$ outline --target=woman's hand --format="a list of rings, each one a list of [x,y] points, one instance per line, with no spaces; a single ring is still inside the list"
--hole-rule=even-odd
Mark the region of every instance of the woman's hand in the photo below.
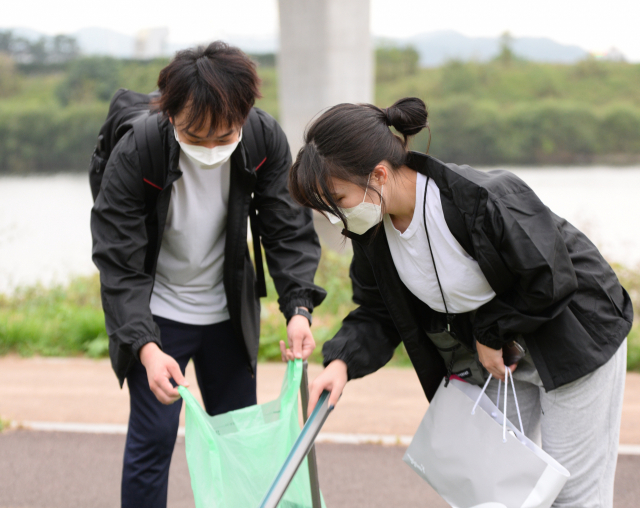
[[[320,396],[324,390],[330,391],[329,405],[334,407],[337,403],[348,380],[347,370],[347,366],[345,362],[341,360],[334,360],[324,370],[311,384],[309,388],[310,394],[308,408],[308,413],[310,415],[315,407]]]
[[[306,317],[299,315],[294,315],[290,320],[287,326],[287,336],[288,342],[291,348],[286,348],[285,341],[280,341],[280,346],[282,361],[285,362],[301,358],[306,360],[311,354],[315,348],[315,342],[311,332],[309,322]]]
[[[505,368],[502,349],[496,350],[482,344],[476,341],[476,346],[480,362],[490,374],[497,379],[504,381],[505,379]],[[517,363],[510,366],[511,373],[513,373],[517,367]]]
[[[178,364],[174,358],[166,354],[159,348],[157,344],[150,342],[141,347],[139,354],[140,360],[147,372],[149,387],[159,401],[166,405],[171,404],[180,398],[178,390],[171,384],[170,379],[172,379],[179,385],[187,387],[190,385],[184,377]]]

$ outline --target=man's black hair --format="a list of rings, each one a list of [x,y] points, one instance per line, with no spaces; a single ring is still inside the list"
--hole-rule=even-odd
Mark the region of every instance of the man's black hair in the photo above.
[[[206,47],[202,46],[178,52],[173,60],[160,72],[158,83],[161,96],[157,103],[159,110],[172,119],[188,106],[185,127],[188,130],[199,130],[208,126],[210,134],[220,128],[234,127],[243,125],[256,99],[261,97],[259,90],[260,80],[257,74],[255,63],[242,51],[221,41],[216,41]]]

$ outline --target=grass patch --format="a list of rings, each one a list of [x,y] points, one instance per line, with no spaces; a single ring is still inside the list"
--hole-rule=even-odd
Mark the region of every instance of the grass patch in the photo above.
[[[320,263],[316,276],[316,283],[327,290],[329,296],[313,313],[314,320],[312,331],[318,346],[309,360],[313,362],[322,362],[321,345],[335,335],[340,326],[342,320],[355,306],[351,299],[352,295],[350,281],[348,274],[350,262],[350,256],[340,255],[328,249],[323,249]],[[280,359],[279,340],[286,340],[286,325],[278,306],[276,289],[266,269],[267,279],[267,298],[262,299],[261,324],[261,334],[259,354],[259,359],[263,361],[276,360]]]
[[[95,275],[88,277],[77,277],[66,286],[45,287],[37,286],[19,289],[13,296],[0,296],[0,354],[16,353],[22,356],[84,356],[99,358],[108,357],[108,342],[99,292],[99,277]],[[321,362],[321,345],[332,337],[340,326],[342,320],[354,306],[351,300],[351,287],[348,275],[350,256],[343,256],[324,248],[316,280],[331,295],[314,313],[314,336],[319,346],[310,360]],[[260,361],[280,360],[279,341],[286,338],[286,327],[284,319],[278,307],[277,294],[272,280],[267,274],[268,297],[262,300],[262,330],[259,357]]]
[[[0,418],[0,433],[9,428],[11,423],[10,421]]]
[[[23,356],[81,356],[100,358],[108,356],[108,342],[99,293],[99,278],[95,276],[74,278],[68,285],[49,288],[38,286],[20,289],[12,296],[0,296],[0,354],[17,353]],[[314,324],[312,330],[318,346],[309,361],[322,362],[322,344],[333,337],[341,325],[342,320],[353,308],[351,285],[348,275],[351,256],[338,254],[328,249],[324,249],[315,281],[327,290],[329,296],[314,312]],[[279,341],[286,338],[286,325],[278,307],[277,294],[272,279],[267,275],[268,298],[262,299],[262,329],[259,356],[260,361],[280,361]],[[613,265],[618,277],[630,294],[637,313],[640,308],[640,272],[630,270],[618,265]],[[628,338],[628,370],[640,372],[640,322],[636,322]],[[390,365],[411,366],[403,345],[400,345]]]
[[[104,318],[100,301],[98,276],[74,278],[68,285],[45,288],[39,285],[18,290],[12,297],[0,297],[0,354],[14,352],[24,356],[38,355],[47,356],[70,356],[85,355],[93,357],[102,357],[108,353],[108,341],[104,324]]]
[[[323,249],[321,259],[315,281],[327,291],[328,295],[324,302],[313,312],[313,325],[312,330],[317,346],[309,361],[322,363],[322,345],[336,334],[341,325],[342,321],[355,306],[352,300],[351,282],[348,275],[351,259],[351,255],[342,255],[328,249]],[[286,326],[278,307],[275,287],[271,278],[267,277],[267,287],[268,297],[262,300],[262,321],[259,357],[261,361],[280,360],[279,340],[286,340]],[[410,366],[410,362],[403,345],[399,345],[391,365]]]
[[[627,369],[629,371],[640,372],[640,323],[636,322],[628,337]]]

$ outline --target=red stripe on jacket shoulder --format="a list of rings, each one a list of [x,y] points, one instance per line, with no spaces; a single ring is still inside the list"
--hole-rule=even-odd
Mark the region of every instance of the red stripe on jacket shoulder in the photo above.
[[[162,187],[161,187],[157,185],[145,178],[144,177],[143,181],[148,184],[157,189],[162,190]]]
[[[267,158],[268,157],[265,157],[256,168],[255,171],[259,171],[257,170],[266,162]]]

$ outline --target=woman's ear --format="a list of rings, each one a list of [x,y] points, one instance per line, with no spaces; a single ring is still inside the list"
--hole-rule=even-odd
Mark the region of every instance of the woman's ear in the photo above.
[[[375,183],[377,187],[381,187],[387,183],[389,176],[389,169],[386,165],[381,162],[374,169],[371,176],[371,183]]]

